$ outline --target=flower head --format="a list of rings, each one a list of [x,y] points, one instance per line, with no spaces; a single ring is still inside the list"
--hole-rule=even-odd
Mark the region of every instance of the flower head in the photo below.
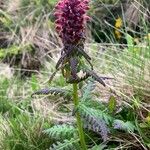
[[[91,18],[86,15],[86,13],[89,8],[89,0],[60,0],[56,6],[55,9],[55,14],[54,14],[56,18],[55,25],[56,23],[56,29],[63,43],[63,47],[61,52],[61,56],[56,65],[56,70],[61,69],[63,75],[68,83],[77,83],[82,81],[91,76],[99,82],[105,85],[97,75],[88,69],[89,67],[82,61],[81,57],[84,57],[90,65],[92,71],[93,67],[90,61],[91,59],[88,55],[84,50],[85,32],[85,30],[86,22]],[[79,76],[80,71],[84,72],[82,77]]]
[[[55,9],[56,10],[54,15],[56,16],[57,20],[55,21],[56,25],[56,29],[64,44],[77,44],[80,40],[85,38],[85,25],[87,20],[89,20],[89,18],[86,14],[86,12],[89,8],[88,3],[90,2],[87,0],[60,0],[56,6]]]

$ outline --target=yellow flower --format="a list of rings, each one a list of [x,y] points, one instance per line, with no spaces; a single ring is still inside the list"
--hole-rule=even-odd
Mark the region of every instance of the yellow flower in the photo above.
[[[115,35],[117,39],[120,39],[121,37],[121,33],[117,30],[115,30]]]
[[[122,24],[122,20],[119,16],[116,20],[115,25],[116,28],[121,28],[123,23]]]
[[[116,28],[114,32],[115,32],[115,35],[117,39],[120,39],[121,37],[122,36],[120,31],[119,30],[121,29],[123,22],[122,24],[122,20],[119,16],[115,21],[115,28]]]

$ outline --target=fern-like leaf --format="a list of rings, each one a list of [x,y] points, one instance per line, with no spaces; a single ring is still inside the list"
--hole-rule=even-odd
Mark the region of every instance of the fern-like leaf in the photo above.
[[[45,89],[42,89],[33,93],[31,96],[32,97],[35,95],[48,95],[48,94],[56,96],[57,95],[61,96],[68,99],[71,99],[71,93],[70,95],[71,91],[64,89],[57,88],[53,88],[47,89],[49,88]]]
[[[91,94],[91,90],[92,92],[95,88],[95,83],[93,81],[89,81],[85,87],[84,87],[82,91],[82,95],[81,99],[83,100],[87,100],[92,98]]]
[[[62,142],[57,142],[57,143],[52,145],[49,150],[81,150],[79,143],[79,139],[75,139],[73,138],[69,140],[64,140],[62,144]]]
[[[125,122],[121,120],[117,119],[115,120],[114,121],[114,125],[113,123],[114,129],[116,129],[123,130],[129,132],[134,132],[135,129],[136,131],[136,128],[134,124],[130,121]]]
[[[84,105],[85,104],[80,104],[78,108],[78,110],[81,116],[84,121],[84,122],[89,123],[84,125],[84,126],[90,130],[94,130],[92,131],[96,132],[101,135],[103,140],[106,141],[108,137],[108,134],[109,130],[106,124],[104,119],[99,115],[100,111],[94,110],[93,108],[89,108]]]
[[[57,125],[43,131],[44,133],[49,135],[49,137],[57,140],[68,139],[70,139],[77,136],[77,129],[70,125],[62,124],[64,125]]]
[[[113,119],[112,116],[111,116],[107,113],[105,112],[103,108],[104,106],[104,105],[98,102],[93,100],[94,101],[92,101],[88,100],[90,101],[86,101],[80,102],[80,103],[78,108],[81,113],[82,113],[83,110],[83,114],[86,113],[88,113],[95,116],[96,117],[105,121],[108,126],[111,122],[112,124]],[[96,108],[96,104],[97,105],[103,105],[98,107],[98,106]],[[92,105],[94,106],[91,106]]]

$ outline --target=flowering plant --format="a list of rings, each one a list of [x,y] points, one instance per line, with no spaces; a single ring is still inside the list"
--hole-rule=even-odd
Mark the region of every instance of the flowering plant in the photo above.
[[[77,122],[78,134],[80,139],[80,143],[83,150],[87,150],[87,147],[85,141],[83,129],[83,123],[81,119],[81,115],[79,111],[77,111],[79,108],[79,104],[80,102],[78,96],[78,83],[82,81],[83,81],[89,77],[93,78],[104,86],[105,86],[103,79],[108,79],[105,77],[99,77],[93,70],[93,66],[91,62],[91,57],[86,53],[84,49],[86,36],[86,22],[91,19],[90,18],[86,13],[89,8],[89,0],[60,0],[57,4],[55,8],[55,12],[54,14],[56,18],[55,25],[56,23],[56,29],[62,41],[63,45],[63,47],[61,51],[61,55],[56,65],[56,72],[52,75],[50,80],[53,80],[52,79],[58,70],[62,70],[62,74],[66,80],[67,83],[69,83],[73,84],[73,96],[74,108]],[[106,138],[103,139],[106,140],[107,134],[107,128],[105,128],[105,123],[103,123],[92,116],[86,114],[87,112],[82,117],[87,119],[90,123],[92,127],[95,131],[101,131],[102,128],[106,132],[101,132],[102,136]],[[59,93],[62,95],[65,93],[64,90],[52,89],[44,89],[33,93],[36,94],[54,94],[55,95]],[[83,59],[81,58],[84,58],[88,63],[89,64],[84,63]]]

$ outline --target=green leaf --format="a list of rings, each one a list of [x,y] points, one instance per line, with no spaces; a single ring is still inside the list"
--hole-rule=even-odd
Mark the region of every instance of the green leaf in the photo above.
[[[89,81],[85,87],[83,88],[83,92],[81,93],[83,93],[81,98],[83,102],[83,100],[88,100],[92,98],[91,94],[91,90],[92,92],[95,87],[95,85],[93,81]]]
[[[77,137],[77,132],[78,134],[77,129],[70,125],[62,124],[64,125],[56,125],[48,129],[44,130],[44,133],[48,134],[50,138],[56,139],[57,140],[70,139],[74,137]]]
[[[125,126],[128,132],[134,132],[134,131],[136,128],[134,124],[130,121],[127,121],[125,124]]]
[[[109,100],[108,107],[110,113],[113,113],[116,108],[116,104],[117,104],[116,100],[114,96],[110,96]]]
[[[128,47],[128,50],[132,52],[134,49],[134,42],[132,36],[131,36],[128,34],[126,34],[126,38]]]
[[[125,121],[117,119],[115,120],[114,121],[114,128],[116,129],[123,130],[130,133],[130,132],[134,132],[136,130],[136,126],[130,121],[123,122]]]
[[[33,91],[35,91],[40,88],[39,87],[38,81],[35,75],[32,74],[31,81],[31,86]]]
[[[57,143],[52,145],[50,148],[50,150],[81,150],[79,143],[79,139],[73,139],[73,138],[69,140],[65,140],[62,142],[57,142]]]
[[[90,150],[104,150],[106,147],[106,145],[102,144],[98,145],[96,145],[89,149]]]

